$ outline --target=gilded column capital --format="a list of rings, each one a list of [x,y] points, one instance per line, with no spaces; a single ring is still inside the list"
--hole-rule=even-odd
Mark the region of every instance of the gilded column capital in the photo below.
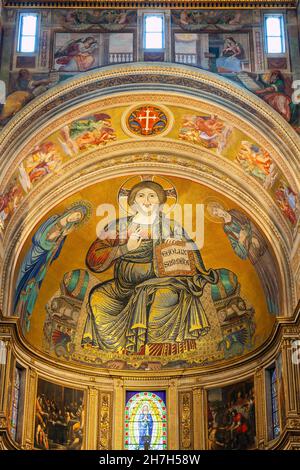
[[[282,332],[284,337],[288,336],[293,337],[290,339],[300,339],[300,326],[296,326],[292,325],[294,326],[285,326],[282,328]],[[286,339],[288,338],[283,338]]]
[[[8,421],[6,416],[0,416],[0,429],[6,429],[8,426]]]
[[[204,391],[204,387],[202,386],[197,386],[192,388],[193,396],[195,397],[199,397],[200,399],[203,395]]]
[[[33,447],[32,443],[28,441],[29,442],[25,442],[25,444],[20,447],[24,450],[32,450],[33,448]]]
[[[289,429],[294,430],[299,430],[300,428],[300,418],[294,417],[296,418],[288,418],[286,423],[286,427]]]
[[[11,328],[7,326],[0,326],[0,335],[3,334],[10,334],[11,332]],[[3,341],[5,340],[1,338]]]

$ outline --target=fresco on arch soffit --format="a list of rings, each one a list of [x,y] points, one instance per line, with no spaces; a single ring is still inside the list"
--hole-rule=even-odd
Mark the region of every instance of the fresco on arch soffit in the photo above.
[[[254,10],[201,10],[187,9],[185,10],[171,10],[171,27],[174,44],[174,62],[192,66],[218,74],[249,90],[279,113],[299,133],[300,126],[298,89],[293,90],[293,75],[289,68],[290,59],[287,53],[267,56],[264,50],[263,30],[261,18]],[[136,27],[137,12],[133,10],[91,10],[87,9],[73,10],[53,10],[52,16],[45,13],[45,22],[55,30],[51,47],[53,51],[48,63],[43,64],[50,69],[42,73],[27,69],[25,65],[16,73],[11,74],[10,83],[6,83],[6,88],[11,90],[0,112],[0,125],[3,126],[30,101],[66,79],[91,70],[96,70],[99,66],[117,64],[124,62],[134,62],[134,41],[132,32]],[[108,31],[113,45],[102,58],[101,34]],[[12,23],[15,10],[9,10],[8,15]]]
[[[210,112],[200,105],[197,111],[185,107],[157,105],[153,102],[132,107],[121,104],[117,107],[102,109],[95,106],[89,114],[81,115],[69,122],[67,116],[63,117],[59,128],[45,137],[45,132],[41,131],[41,137],[37,144],[28,144],[24,151],[22,160],[0,194],[0,230],[5,231],[10,220],[21,204],[27,200],[33,190],[43,185],[55,174],[60,175],[75,161],[106,147],[110,147],[122,141],[133,139],[165,138],[189,144],[235,163],[247,175],[267,191],[282,213],[292,231],[296,228],[299,211],[298,197],[293,186],[285,177],[274,161],[268,149],[249,134],[239,128],[239,122],[217,108],[210,106]]]
[[[241,208],[224,196],[200,184],[177,177],[144,174],[139,176],[123,176],[92,185],[69,197],[48,213],[36,226],[24,245],[17,267],[14,296],[14,313],[20,317],[20,323],[26,339],[42,352],[62,361],[121,369],[156,369],[213,365],[234,359],[239,360],[259,347],[268,337],[280,308],[280,284],[272,253],[260,230]],[[111,209],[100,218],[96,214],[103,203]]]

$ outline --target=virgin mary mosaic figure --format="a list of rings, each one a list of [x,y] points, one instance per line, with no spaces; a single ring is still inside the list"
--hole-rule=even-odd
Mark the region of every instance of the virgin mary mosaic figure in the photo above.
[[[196,348],[196,341],[210,331],[209,319],[201,301],[205,284],[215,284],[218,280],[218,274],[212,269],[206,269],[199,250],[180,224],[166,217],[163,210],[169,197],[177,198],[176,189],[162,178],[157,182],[154,177],[134,184],[129,188],[125,183],[119,192],[119,200],[126,200],[132,215],[117,219],[108,224],[91,246],[87,254],[86,263],[89,269],[96,273],[102,273],[114,266],[113,279],[99,283],[89,292],[88,313],[81,345],[95,347],[107,352],[119,352],[125,354],[151,354],[159,356],[167,354],[172,354]],[[161,272],[161,247],[168,247],[172,266],[172,259],[180,258],[180,247],[188,252],[193,270]]]

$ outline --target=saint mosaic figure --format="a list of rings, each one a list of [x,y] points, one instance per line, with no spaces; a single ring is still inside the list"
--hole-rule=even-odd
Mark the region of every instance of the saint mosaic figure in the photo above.
[[[267,244],[257,227],[241,212],[235,209],[227,210],[217,202],[212,202],[208,204],[208,213],[216,220],[222,221],[224,231],[236,255],[243,260],[249,259],[254,266],[258,275],[265,294],[269,313],[278,315],[280,311],[280,302],[279,283],[277,270]]]
[[[82,345],[94,347],[107,352],[163,355],[167,350],[169,354],[175,354],[183,350],[195,348],[195,341],[208,333],[210,329],[210,323],[201,298],[206,284],[215,284],[218,280],[218,274],[212,269],[206,269],[199,250],[182,227],[165,216],[163,209],[170,191],[176,193],[175,188],[165,189],[162,184],[154,181],[155,177],[150,180],[145,180],[133,185],[130,190],[120,189],[121,194],[126,194],[127,205],[134,215],[115,220],[108,224],[91,246],[87,254],[86,263],[89,269],[96,273],[103,273],[114,265],[114,274],[112,279],[97,284],[89,293],[88,306],[88,314],[82,338]],[[189,253],[191,269],[176,272],[165,265],[165,273],[161,268],[161,247],[172,247],[176,262],[176,253]]]
[[[24,331],[29,331],[30,327],[30,320],[37,298],[40,288],[50,265],[59,257],[67,236],[87,219],[89,208],[87,204],[81,202],[73,205],[62,214],[53,215],[42,224],[33,236],[31,245],[21,265],[16,283],[14,302],[14,313],[20,316],[22,327]]]

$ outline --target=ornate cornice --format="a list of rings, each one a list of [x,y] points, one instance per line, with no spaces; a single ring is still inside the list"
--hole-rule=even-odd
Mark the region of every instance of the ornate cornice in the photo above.
[[[105,380],[105,389],[112,385],[112,380],[128,385],[132,382],[161,383],[161,385],[170,384],[170,380],[186,378],[194,383],[195,390],[203,387],[207,387],[229,384],[235,381],[237,376],[242,380],[252,376],[255,370],[260,370],[271,363],[277,355],[284,340],[286,328],[292,327],[294,332],[295,328],[299,328],[300,314],[300,302],[292,318],[280,318],[274,326],[271,334],[264,344],[254,351],[238,359],[232,358],[221,364],[213,364],[209,366],[196,366],[189,369],[164,369],[163,374],[161,370],[148,370],[144,372],[140,370],[116,369],[101,368],[88,364],[79,364],[68,362],[62,362],[42,352],[26,340],[22,334],[19,326],[17,317],[4,317],[0,309],[0,324],[10,329],[14,355],[22,365],[30,366],[32,373],[42,376],[46,379],[67,385],[78,383],[81,387],[94,385],[99,386]]]
[[[3,6],[13,8],[85,8],[136,9],[201,9],[205,8],[216,9],[234,8],[245,9],[270,8],[274,9],[279,8],[287,8],[292,9],[297,7],[297,0],[201,0],[180,1],[176,0],[126,0],[122,1],[118,0],[63,0],[59,2],[48,0],[4,0]]]

